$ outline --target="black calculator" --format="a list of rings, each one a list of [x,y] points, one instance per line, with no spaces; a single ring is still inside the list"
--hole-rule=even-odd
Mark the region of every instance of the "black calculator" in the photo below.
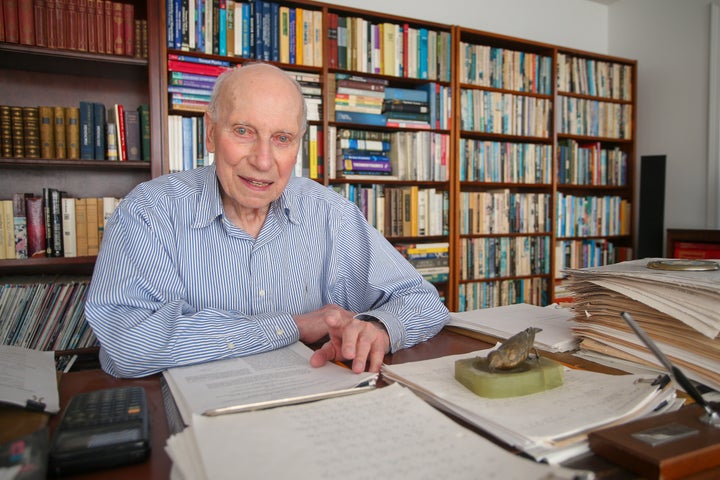
[[[150,430],[145,390],[137,385],[100,390],[77,394],[71,398],[64,412],[52,441],[49,456],[48,472],[55,475],[83,472],[140,462],[146,459],[150,452]]]

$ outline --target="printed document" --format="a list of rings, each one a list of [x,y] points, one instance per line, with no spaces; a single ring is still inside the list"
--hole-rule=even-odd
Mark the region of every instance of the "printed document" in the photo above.
[[[300,341],[289,346],[269,352],[224,360],[168,369],[163,373],[185,424],[189,425],[192,421],[192,414],[207,414],[226,407],[240,407],[262,404],[264,408],[301,401],[300,397],[325,394],[329,396],[364,384],[373,383],[378,375],[374,373],[355,374],[350,369],[330,362],[317,369],[308,363],[313,351]]]

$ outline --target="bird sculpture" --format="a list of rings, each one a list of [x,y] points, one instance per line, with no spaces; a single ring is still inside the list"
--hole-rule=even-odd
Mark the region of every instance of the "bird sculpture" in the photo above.
[[[528,327],[528,328],[514,335],[507,340],[499,347],[487,356],[489,371],[502,370],[510,370],[518,366],[529,357],[530,353],[534,348],[535,333],[542,331],[542,329],[535,327]],[[537,351],[534,351],[538,357]]]

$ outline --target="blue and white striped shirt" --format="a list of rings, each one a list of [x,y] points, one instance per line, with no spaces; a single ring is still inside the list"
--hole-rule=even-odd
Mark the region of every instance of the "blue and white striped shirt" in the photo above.
[[[87,299],[85,314],[101,345],[100,360],[104,371],[119,377],[139,377],[171,367],[269,351],[296,342],[300,335],[291,315],[313,311],[327,304],[336,304],[365,318],[371,317],[383,322],[389,334],[392,351],[412,346],[433,337],[450,318],[435,289],[366,221],[356,206],[328,188],[306,178],[292,178],[281,197],[272,204],[257,240],[232,224],[224,214],[214,165],[160,177],[137,186],[121,203],[107,223]]]

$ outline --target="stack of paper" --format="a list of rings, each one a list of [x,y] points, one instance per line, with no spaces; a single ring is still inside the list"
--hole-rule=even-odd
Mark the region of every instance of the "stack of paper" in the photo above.
[[[564,352],[576,349],[580,340],[571,330],[574,312],[566,308],[559,307],[555,305],[544,307],[527,304],[515,304],[505,306],[455,313],[451,313],[448,325],[459,327],[493,336],[505,340],[529,327],[537,327],[543,329],[535,335],[535,346],[540,349],[552,352]]]
[[[681,402],[676,401],[674,388],[668,384],[662,389],[652,383],[653,377],[645,378],[634,375],[610,375],[578,370],[564,369],[564,385],[548,391],[519,397],[492,399],[480,397],[468,389],[454,378],[455,360],[488,355],[489,350],[472,353],[396,365],[383,365],[382,372],[386,378],[406,385],[435,406],[486,431],[502,441],[525,452],[537,460],[558,463],[589,450],[586,435],[590,430],[638,418],[651,413],[678,409]]]
[[[347,480],[381,477],[387,479],[432,478],[470,479],[487,478],[518,479],[556,479],[593,478],[588,473],[540,464],[513,454],[459,425],[418,398],[410,391],[398,385],[390,386],[356,395],[305,404],[217,417],[195,416],[190,427],[168,439],[166,449],[173,462],[172,479],[258,479],[341,478]]]
[[[692,379],[718,390],[720,385],[720,271],[673,271],[647,268],[648,262],[659,259],[642,259],[600,267],[565,271],[568,275],[567,285],[574,295],[572,307],[576,315],[573,331],[582,338],[581,349],[607,355],[661,369],[658,361],[620,317],[621,312],[628,311],[666,355]],[[602,360],[599,355],[594,360]]]

